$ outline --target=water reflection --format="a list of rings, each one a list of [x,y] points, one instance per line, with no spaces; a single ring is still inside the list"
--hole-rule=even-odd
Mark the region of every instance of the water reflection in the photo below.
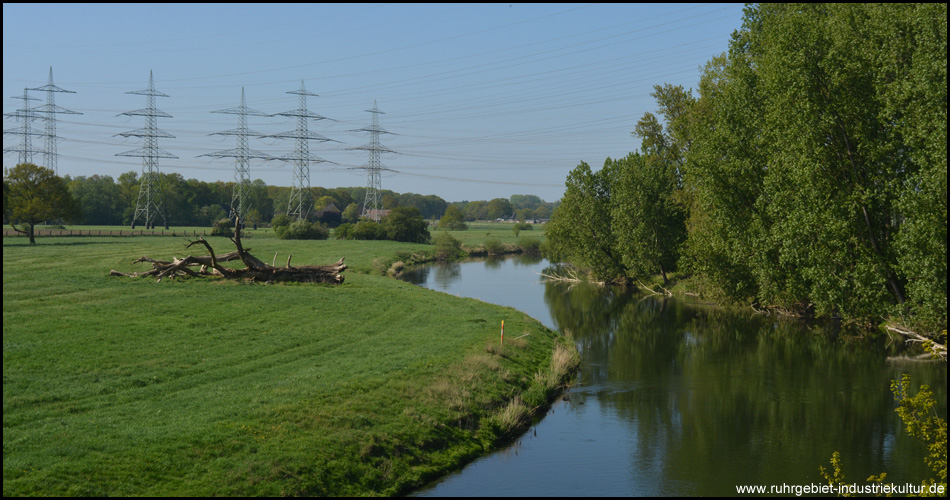
[[[818,465],[827,465],[832,452],[840,450],[849,482],[885,471],[894,483],[917,482],[932,475],[923,462],[924,448],[904,433],[889,389],[890,381],[908,372],[916,385],[929,384],[940,402],[940,415],[946,417],[946,365],[888,362],[888,356],[899,354],[904,345],[882,336],[871,341],[853,336],[833,323],[797,321],[586,284],[536,283],[543,263],[515,265],[497,261],[491,265],[467,264],[435,273],[436,288],[446,285],[465,296],[462,283],[471,283],[476,294],[483,290],[485,274],[528,281],[533,292],[520,288],[505,297],[505,304],[521,309],[541,296],[552,325],[574,337],[582,356],[580,386],[571,390],[567,400],[533,429],[540,437],[523,437],[515,456],[499,454],[477,461],[458,474],[420,494],[431,495],[667,495],[734,495],[736,484],[820,484]]]

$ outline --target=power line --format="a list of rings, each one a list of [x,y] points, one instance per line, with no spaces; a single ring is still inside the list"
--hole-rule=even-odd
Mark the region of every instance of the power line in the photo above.
[[[286,92],[298,95],[298,109],[280,113],[273,116],[297,117],[297,128],[293,131],[264,136],[278,138],[295,138],[295,150],[289,155],[276,157],[276,159],[294,162],[294,182],[287,208],[287,215],[296,216],[298,220],[305,219],[312,206],[310,190],[310,164],[329,161],[309,153],[309,140],[325,142],[329,141],[338,142],[308,130],[308,120],[323,120],[327,118],[307,110],[307,96],[319,96],[307,91],[302,80],[299,90]]]
[[[394,153],[394,151],[380,143],[379,134],[392,134],[379,126],[378,115],[384,113],[378,109],[376,101],[374,101],[374,107],[366,112],[372,113],[372,121],[370,126],[351,131],[370,133],[370,143],[354,148],[347,148],[351,150],[363,150],[369,152],[369,162],[361,168],[367,170],[368,180],[366,194],[362,212],[363,217],[379,222],[381,217],[380,208],[381,172],[384,168],[380,160],[380,153]]]
[[[249,130],[247,124],[247,116],[269,116],[259,111],[247,108],[245,100],[245,94],[242,86],[240,105],[236,108],[231,108],[212,112],[216,113],[233,114],[238,115],[238,129],[215,133],[219,135],[226,135],[235,136],[237,141],[237,148],[200,155],[218,158],[227,157],[235,158],[235,185],[233,191],[229,219],[233,220],[238,217],[244,223],[247,219],[247,213],[250,208],[250,192],[251,188],[249,159],[275,160],[273,156],[249,148],[248,137],[262,137],[261,133]]]
[[[6,115],[23,121],[20,130],[15,129],[5,130],[4,133],[22,135],[21,143],[19,147],[4,149],[4,152],[19,152],[19,164],[33,163],[33,155],[39,151],[33,149],[32,142],[32,135],[42,135],[37,132],[33,132],[31,127],[32,121],[36,119],[34,108],[29,107],[29,100],[38,101],[39,99],[28,96],[28,89],[24,87],[23,97],[12,96],[15,99],[21,99],[24,103],[23,107],[14,113]]]
[[[170,153],[158,147],[157,139],[161,137],[166,138],[174,138],[174,136],[157,128],[157,117],[171,118],[172,116],[156,108],[155,103],[155,97],[170,97],[155,89],[151,70],[147,90],[126,92],[130,94],[146,95],[147,103],[146,108],[128,112],[121,114],[131,116],[143,116],[147,119],[145,128],[117,134],[124,137],[142,137],[144,141],[143,148],[116,154],[118,156],[143,157],[143,173],[139,188],[139,193],[136,206],[131,225],[133,229],[138,218],[143,215],[147,230],[153,228],[155,219],[160,216],[167,230],[168,224],[164,214],[161,184],[161,178],[159,174],[159,158],[178,158]]]
[[[60,107],[55,105],[54,93],[75,93],[74,91],[66,90],[57,86],[53,82],[53,74],[52,67],[50,67],[48,81],[47,85],[31,89],[32,90],[46,92],[47,94],[46,104],[35,108],[35,112],[45,113],[46,117],[44,157],[47,168],[52,169],[57,176],[58,174],[57,147],[56,145],[58,138],[56,134],[56,114],[83,114]]]

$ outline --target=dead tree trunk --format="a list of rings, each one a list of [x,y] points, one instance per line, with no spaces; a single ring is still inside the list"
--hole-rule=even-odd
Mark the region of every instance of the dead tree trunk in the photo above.
[[[201,237],[188,243],[186,249],[198,244],[205,246],[209,253],[204,256],[189,256],[182,259],[175,258],[171,261],[158,261],[144,255],[132,263],[149,262],[154,267],[148,271],[137,273],[124,273],[112,270],[109,275],[130,277],[153,276],[159,281],[166,277],[192,277],[218,275],[228,279],[249,280],[260,282],[292,282],[341,284],[345,278],[340,274],[347,268],[343,258],[331,265],[290,267],[288,258],[288,265],[284,267],[276,267],[264,263],[244,249],[240,237],[240,220],[236,219],[234,237],[230,239],[235,245],[236,251],[222,255],[216,255],[208,242]],[[247,267],[243,269],[234,269],[222,266],[221,263],[240,259]],[[198,267],[197,271],[191,267]]]

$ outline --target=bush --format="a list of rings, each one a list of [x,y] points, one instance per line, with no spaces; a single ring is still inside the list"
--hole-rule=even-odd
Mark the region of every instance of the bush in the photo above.
[[[431,238],[426,221],[423,218],[418,208],[412,207],[397,207],[391,211],[389,215],[383,220],[382,224],[385,229],[386,234],[385,238],[391,240],[403,242],[422,243],[428,243]]]
[[[334,233],[335,238],[339,240],[352,239],[351,235],[355,225],[351,223],[344,223],[335,228]]]
[[[454,260],[462,257],[466,254],[461,248],[461,242],[447,233],[441,233],[433,239],[436,247],[435,252],[436,258],[440,261]]]
[[[386,239],[386,231],[380,224],[374,221],[364,220],[360,220],[348,234],[347,239],[366,240],[377,240]]]
[[[316,223],[312,223],[302,220],[291,223],[287,226],[274,227],[279,239],[316,240],[324,240],[328,238],[329,234],[329,229],[322,224]]]
[[[505,248],[504,244],[500,241],[496,239],[490,239],[485,242],[485,247],[486,251],[489,256],[496,255],[500,255],[505,252]]]
[[[290,225],[294,221],[291,217],[285,214],[276,214],[271,221],[271,225],[279,238],[283,229],[280,228],[285,228]]]
[[[456,205],[451,205],[446,210],[445,214],[440,220],[438,227],[439,229],[452,230],[467,230],[467,225],[464,221],[464,217],[460,209]]]
[[[529,255],[541,255],[541,240],[534,238],[530,238],[527,237],[519,239],[519,246],[524,254]]]
[[[211,232],[211,236],[219,236],[232,237],[234,236],[233,225],[229,219],[224,218],[219,220],[213,224]]]

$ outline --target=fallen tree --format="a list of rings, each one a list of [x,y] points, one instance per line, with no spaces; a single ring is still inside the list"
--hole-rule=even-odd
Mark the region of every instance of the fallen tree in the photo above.
[[[236,219],[234,237],[230,238],[235,245],[236,251],[222,255],[216,255],[210,244],[202,237],[190,242],[186,248],[201,244],[209,251],[207,256],[188,256],[181,259],[175,258],[171,261],[160,261],[143,255],[132,263],[147,262],[153,265],[151,270],[138,273],[124,273],[114,270],[110,270],[110,275],[131,277],[154,276],[159,282],[166,277],[193,277],[217,275],[227,279],[246,280],[261,282],[291,282],[340,284],[345,280],[341,274],[346,268],[343,257],[333,265],[291,267],[290,262],[292,256],[288,256],[286,267],[277,267],[265,264],[242,247],[240,235],[240,222]],[[245,265],[245,269],[236,269],[225,267],[221,263],[240,259]]]

